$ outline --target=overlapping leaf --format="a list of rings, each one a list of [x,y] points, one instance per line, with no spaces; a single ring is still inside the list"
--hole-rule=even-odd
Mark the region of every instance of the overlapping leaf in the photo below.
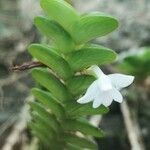
[[[104,133],[98,128],[93,126],[87,122],[86,121],[78,120],[66,120],[67,124],[65,124],[64,128],[66,129],[64,130],[73,131],[78,131],[86,135],[91,135],[97,137],[103,137],[104,135]]]
[[[51,114],[46,110],[39,104],[35,102],[31,102],[30,105],[33,110],[38,113],[39,117],[40,115],[42,119],[43,118],[50,126],[51,124],[52,129],[56,130],[54,131],[59,131],[60,129],[59,123],[55,117],[55,116]],[[38,122],[39,120],[38,118],[38,120],[36,119]],[[42,123],[43,125],[43,122]]]
[[[92,65],[96,65],[94,64],[100,65],[109,63],[116,59],[116,53],[114,51],[104,47],[98,46],[88,46],[86,47],[85,47],[77,51],[71,52],[73,53],[68,54],[68,58],[67,59],[69,63],[73,70],[78,71],[88,67]]]
[[[111,32],[117,28],[118,26],[118,20],[113,17],[109,15],[98,12],[94,12],[92,13],[91,13],[84,15],[81,16],[79,22],[77,22],[74,26],[72,35],[76,42],[76,43],[81,44],[89,41],[95,38],[103,36]]]
[[[60,56],[56,53],[55,52],[54,48],[49,47],[45,45],[37,44],[31,44],[28,48],[28,50],[32,56],[36,58],[41,62],[46,65],[59,75],[61,77],[64,79],[66,79],[72,76],[73,73],[68,63]]]
[[[109,110],[108,108],[102,105],[99,107],[95,109],[92,108],[92,103],[84,104],[82,104],[82,105],[74,101],[70,101],[72,102],[68,102],[67,101],[66,108],[68,115],[69,116],[73,118],[77,118],[81,116],[94,115],[100,114],[104,114],[108,112]]]
[[[88,75],[77,75],[79,76],[75,76],[70,79],[66,82],[68,88],[73,95],[79,95],[83,93],[87,88],[95,79],[95,77]]]
[[[58,22],[64,29],[70,33],[73,29],[72,28],[73,24],[75,24],[79,19],[79,17],[76,11],[75,11],[73,7],[66,2],[62,0],[41,0],[41,6],[46,14],[51,18]]]
[[[49,147],[50,150],[52,148],[49,142],[50,142],[50,138],[46,136],[48,135],[46,133],[48,132],[44,130],[37,124],[30,122],[29,127],[31,128],[33,135],[37,136],[35,137],[39,137],[38,138],[44,146],[45,147]]]
[[[96,150],[97,148],[96,144],[90,140],[89,140],[86,138],[82,138],[75,135],[69,134],[64,136],[65,140],[65,142],[66,140],[68,144],[69,143],[73,145],[77,146],[81,148],[86,148],[92,150]]]
[[[51,17],[61,25],[65,30],[69,32],[74,39],[77,44],[82,44],[92,39],[103,36],[113,31],[114,30],[118,27],[118,20],[113,17],[109,15],[97,12],[91,13],[85,15],[79,16],[72,6],[67,3],[62,1],[63,0],[50,0],[52,1],[46,0],[41,0],[41,6],[46,14]]]
[[[49,37],[53,40],[54,44],[54,45],[58,50],[58,52],[66,53],[71,51],[74,50],[75,46],[75,45],[71,37],[58,23],[53,20],[48,19],[44,17],[39,17],[41,16],[37,17],[36,17],[34,21],[36,26],[37,26],[40,31],[45,35]]]
[[[49,133],[51,137],[48,137],[52,139],[53,137],[54,135],[56,139],[56,133],[59,131],[57,130],[52,126],[54,125],[49,124],[49,123],[44,117],[43,119],[43,115],[42,117],[40,113],[40,115],[36,112],[35,114],[34,110],[31,115],[32,117],[33,118],[34,118],[33,122],[36,124],[40,124],[38,125],[42,127],[40,128],[42,128],[46,131],[49,131]]]
[[[59,118],[61,118],[65,116],[65,111],[62,105],[58,102],[57,101],[49,92],[46,92],[37,88],[33,88],[35,89],[32,89],[32,92],[35,98],[45,106],[43,107],[49,108],[52,112],[53,113]]]
[[[32,75],[34,79],[44,87],[50,91],[54,97],[55,97],[60,101],[62,102],[63,101],[71,100],[72,98],[71,94],[69,92],[63,83],[59,81],[60,80],[53,75],[49,73],[48,72],[47,70],[39,69],[35,69],[32,71]]]

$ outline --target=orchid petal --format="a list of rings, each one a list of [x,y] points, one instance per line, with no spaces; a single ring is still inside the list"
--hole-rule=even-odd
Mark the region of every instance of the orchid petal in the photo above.
[[[110,106],[113,100],[112,95],[112,91],[111,93],[112,89],[111,91],[105,92],[103,98],[102,104],[106,107]]]
[[[92,101],[94,99],[87,97],[86,95],[77,100],[78,103],[83,104],[87,103]]]
[[[112,98],[117,102],[121,103],[123,100],[122,94],[116,89],[114,88],[112,91]]]
[[[97,80],[93,82],[89,87],[86,92],[84,96],[77,100],[77,102],[82,104],[87,103],[93,100],[95,93],[96,91],[97,93],[99,89],[98,88]]]
[[[93,108],[97,108],[98,107],[102,104],[103,96],[103,95],[99,93],[98,92],[95,96],[93,103]]]
[[[134,76],[119,74],[111,74],[107,76],[110,78],[112,84],[115,88],[119,90],[130,85],[133,81],[134,80]]]

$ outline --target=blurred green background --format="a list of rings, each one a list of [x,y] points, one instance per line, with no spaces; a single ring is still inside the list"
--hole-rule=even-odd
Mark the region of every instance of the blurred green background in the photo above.
[[[9,68],[13,65],[20,64],[31,60],[31,56],[27,52],[26,47],[33,42],[39,42],[42,40],[47,40],[42,37],[33,24],[33,19],[35,15],[42,14],[38,0],[0,0],[0,150],[5,144],[9,136],[13,129],[13,127],[18,119],[27,98],[30,94],[30,88],[33,87],[34,83],[29,74],[29,71],[17,72],[12,72]],[[101,121],[99,123],[101,127],[106,133],[106,137],[102,139],[95,139],[99,143],[100,149],[109,150],[130,150],[128,149],[137,150],[150,150],[150,144],[149,140],[150,136],[150,86],[150,60],[150,55],[146,55],[148,61],[142,64],[142,62],[138,64],[138,59],[135,60],[136,63],[133,68],[140,69],[139,76],[137,75],[136,81],[133,86],[124,91],[125,99],[127,99],[127,108],[123,105],[113,103],[108,114],[102,117]],[[77,0],[73,0],[73,4],[80,13],[85,13],[91,11],[101,11],[112,15],[119,19],[120,24],[119,29],[104,37],[96,39],[92,42],[103,45],[112,49],[119,53],[120,53],[119,62],[120,65],[114,64],[103,68],[109,72],[110,69],[117,71],[120,70],[121,72],[132,73],[124,68],[124,60],[129,55],[135,55],[146,49],[146,51],[150,51],[150,49],[145,47],[150,47],[150,0]],[[132,126],[134,127],[135,137],[130,136],[127,125],[126,114],[129,109]],[[20,145],[24,142],[27,143],[30,142],[22,137],[28,138],[29,136],[25,130],[21,139],[17,144]],[[134,140],[139,142],[140,148],[136,149],[131,146]],[[21,145],[13,148],[12,149],[19,150],[23,149]],[[143,74],[147,71],[146,75]],[[145,57],[143,57],[144,61]]]

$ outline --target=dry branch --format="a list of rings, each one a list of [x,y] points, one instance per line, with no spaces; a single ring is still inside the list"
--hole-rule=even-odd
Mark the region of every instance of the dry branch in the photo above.
[[[38,67],[42,67],[45,66],[45,65],[38,61],[33,61],[29,62],[26,62],[21,65],[16,65],[10,68],[10,70],[15,71],[22,71],[27,70]]]
[[[132,118],[131,116],[131,112],[130,112],[128,104],[127,104],[125,100],[121,105],[121,109],[123,116],[126,128],[128,135],[129,141],[131,145],[131,150],[145,150],[145,147],[141,136],[141,132],[138,122],[136,118]]]

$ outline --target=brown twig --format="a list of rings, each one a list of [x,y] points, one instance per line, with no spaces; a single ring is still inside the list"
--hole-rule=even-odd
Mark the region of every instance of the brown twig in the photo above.
[[[10,70],[15,71],[23,71],[38,67],[43,67],[47,66],[42,63],[38,61],[32,61],[30,62],[26,62],[21,65],[16,65],[12,67],[10,67]]]

